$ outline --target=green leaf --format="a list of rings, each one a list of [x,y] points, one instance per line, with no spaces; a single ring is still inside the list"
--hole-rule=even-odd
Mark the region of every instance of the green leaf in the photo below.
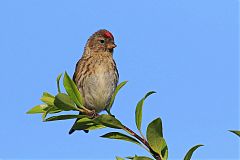
[[[55,97],[52,95],[46,92],[44,92],[43,95],[40,100],[45,103],[49,105],[54,105],[54,101]]]
[[[132,159],[135,160],[154,160],[150,158],[149,157],[141,156],[136,156]]]
[[[39,99],[41,100],[41,101],[49,105],[54,105],[54,98],[47,97],[43,97]]]
[[[78,130],[92,130],[104,128],[105,126],[95,123],[93,120],[86,117],[86,118],[79,119],[73,126],[73,129]]]
[[[94,125],[88,125],[84,126],[85,129],[83,130],[95,130],[105,128],[105,126],[97,124],[92,124]]]
[[[52,107],[47,107],[43,114],[42,115],[42,121],[45,121],[45,119],[51,108]]]
[[[200,144],[198,145],[197,145],[191,148],[187,153],[184,158],[184,160],[190,160],[194,151],[199,147],[204,146]]]
[[[42,121],[45,121],[45,119],[48,113],[48,111],[45,111],[42,115]]]
[[[130,159],[134,159],[134,157],[132,156],[128,156],[125,158]]]
[[[131,137],[121,133],[117,132],[111,132],[109,133],[108,133],[104,135],[100,136],[101,137],[105,138],[114,139],[122,140],[134,143],[140,145],[141,145],[137,140]]]
[[[58,94],[59,93],[61,93],[60,84],[61,83],[59,83],[62,76],[62,74],[63,73],[59,74],[56,81],[57,81]]]
[[[44,109],[44,113],[42,115],[42,120],[45,121],[46,116],[49,114],[58,113],[62,111],[62,110],[56,107],[57,106],[53,106],[47,105],[49,106]]]
[[[53,105],[54,106],[47,105],[49,106],[43,109],[44,111],[48,111],[48,113],[53,114],[54,113],[58,113],[62,111],[62,110]]]
[[[138,103],[136,107],[135,114],[135,119],[136,125],[139,131],[141,130],[142,116],[142,109],[145,99],[149,96],[154,93],[157,93],[153,91],[151,91],[147,93]]]
[[[148,125],[147,130],[147,139],[151,148],[156,152],[159,154],[161,154],[161,150],[163,146],[162,147],[163,141],[162,124],[162,122],[160,118],[158,118],[154,120]]]
[[[85,115],[60,115],[58,116],[53,116],[46,119],[45,121],[49,121],[64,120],[71,119],[80,118],[84,118],[87,116]]]
[[[42,105],[38,105],[32,108],[28,111],[25,113],[29,114],[33,114],[44,113],[45,112],[44,109],[49,106],[46,104],[40,104]]]
[[[43,97],[49,97],[53,98],[55,97],[51,94],[47,92],[43,92]]]
[[[107,127],[119,129],[122,129],[123,127],[123,126],[120,121],[115,118],[114,117],[110,115],[103,114],[98,117],[94,119],[94,123],[95,122],[99,124],[103,125]]]
[[[124,160],[124,158],[118,157],[116,155],[116,160]]]
[[[161,160],[167,160],[168,158],[168,150],[166,150],[166,151],[163,157],[162,156],[163,159]]]
[[[119,91],[127,82],[128,81],[124,81],[120,83],[116,88],[114,92],[112,97],[111,98],[110,102],[107,108],[107,110],[111,110],[110,109],[112,106],[114,102],[116,96]]]
[[[238,130],[228,130],[231,132],[240,137],[240,131]]]
[[[166,142],[164,138],[161,138],[161,146],[160,144],[161,150],[160,148],[161,152],[161,155],[163,159],[163,160],[167,160],[168,158],[168,148]]]
[[[66,91],[71,98],[77,105],[77,106],[81,107],[83,104],[83,99],[76,85],[72,79],[71,79],[67,73],[68,72],[65,72],[63,82],[64,86],[66,90]]]
[[[44,111],[42,115],[42,120],[44,121],[48,113],[56,113],[62,111],[55,107],[54,109],[54,103],[55,97],[49,93],[48,92],[44,92],[43,95],[40,100],[45,103],[48,104],[46,105],[48,106],[43,109]]]
[[[55,96],[54,104],[56,107],[65,111],[74,110],[76,110],[75,105],[71,98],[66,94],[62,93],[60,93]]]

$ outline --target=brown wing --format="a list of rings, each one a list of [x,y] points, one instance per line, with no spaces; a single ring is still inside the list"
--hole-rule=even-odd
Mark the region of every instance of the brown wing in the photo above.
[[[75,67],[75,71],[73,75],[73,78],[72,78],[76,85],[76,79],[75,81],[76,77],[77,67],[80,61],[80,60],[76,63]]]
[[[83,87],[83,83],[86,77],[87,75],[88,77],[89,71],[89,58],[91,57],[82,57],[77,63],[75,69],[74,75],[73,76],[73,80],[77,86],[79,90],[83,97],[84,97]]]
[[[115,68],[117,78],[115,79],[117,79],[117,83],[116,84],[118,83],[119,75],[119,74],[118,70],[116,66],[116,63],[113,59],[114,66],[114,70]]]

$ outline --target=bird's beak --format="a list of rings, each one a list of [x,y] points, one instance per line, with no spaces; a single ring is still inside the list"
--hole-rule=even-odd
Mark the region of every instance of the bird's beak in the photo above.
[[[113,43],[109,44],[107,46],[108,49],[112,49],[116,47],[117,47],[117,45]]]

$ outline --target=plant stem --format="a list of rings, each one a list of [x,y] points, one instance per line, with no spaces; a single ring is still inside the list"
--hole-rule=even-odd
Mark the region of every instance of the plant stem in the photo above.
[[[161,155],[160,155],[153,150],[150,146],[146,139],[145,139],[143,135],[142,134],[143,138],[137,134],[129,128],[126,126],[122,124],[123,128],[122,129],[139,140],[140,141],[145,145],[148,149],[145,150],[149,151],[147,150],[150,149],[149,150],[153,157],[157,160],[162,160]],[[95,114],[93,118],[95,118],[99,116],[99,114]]]
[[[139,132],[142,137],[145,141],[147,141],[141,130],[139,130]]]
[[[144,144],[149,150],[153,157],[157,160],[162,160],[160,155],[154,151],[153,150],[150,146],[148,142],[133,131],[124,125],[123,124],[123,129],[128,133],[136,138]]]

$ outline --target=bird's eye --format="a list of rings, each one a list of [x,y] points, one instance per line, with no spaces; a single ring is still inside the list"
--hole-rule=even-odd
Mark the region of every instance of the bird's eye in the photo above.
[[[103,44],[105,43],[105,39],[104,41],[103,39],[99,41],[102,45]]]

